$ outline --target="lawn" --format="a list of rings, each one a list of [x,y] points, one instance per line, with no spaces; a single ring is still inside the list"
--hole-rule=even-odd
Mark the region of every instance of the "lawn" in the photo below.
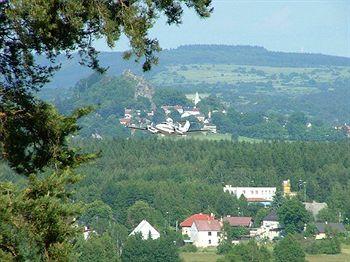
[[[214,141],[227,140],[231,141],[232,139],[230,134],[220,134],[206,133],[198,132],[200,133],[195,133],[189,134],[185,136],[163,136],[159,136],[159,138],[170,139],[174,140],[187,139],[206,140]]]
[[[196,252],[194,253],[184,252],[180,254],[181,260],[182,258],[184,262],[216,262],[218,258],[222,257],[213,252]]]
[[[185,262],[211,262],[218,261],[216,260],[223,256],[221,256],[216,254],[214,249],[209,249],[211,250],[200,251],[193,253],[184,252],[180,254],[180,256],[183,260]],[[343,262],[350,261],[350,245],[347,245],[342,247],[342,253],[337,255],[308,255],[306,256],[306,260],[310,262]]]
[[[192,93],[188,94],[185,94],[186,98],[190,100],[193,100],[195,98],[196,94],[197,93]],[[201,99],[205,98],[211,95],[208,93],[200,93],[198,94]]]
[[[343,262],[350,261],[350,245],[348,245],[342,247],[342,253],[337,255],[307,255],[307,261],[312,262],[321,262],[319,261],[326,262]]]
[[[202,140],[209,140],[214,141],[227,140],[231,141],[232,139],[232,138],[231,134],[222,134],[216,133],[218,134],[210,133],[192,133],[194,134],[187,135],[186,138]]]
[[[255,143],[259,143],[263,141],[262,139],[252,138],[241,136],[239,136],[238,139],[239,142],[244,142]]]
[[[216,262],[218,258],[223,257],[221,256],[216,254],[216,248],[214,247],[210,247],[203,249],[199,248],[199,250],[198,251],[194,253],[190,252],[182,252],[180,255],[184,262]]]
[[[255,66],[245,66],[230,64],[194,64],[185,66],[179,65],[169,66],[164,70],[155,75],[151,80],[153,84],[160,85],[179,86],[190,84],[209,84],[216,85],[220,83],[235,84],[244,82],[248,83],[255,82],[264,83],[271,82],[273,87],[271,90],[261,89],[257,89],[256,94],[263,91],[268,93],[273,92],[288,94],[307,94],[321,91],[311,84],[307,84],[310,79],[320,82],[328,82],[333,81],[339,77],[350,77],[350,72],[348,67],[339,67],[323,68],[325,67],[313,68],[283,67]],[[294,76],[287,78],[286,77],[294,72]],[[244,68],[243,72],[238,69]]]
[[[204,133],[198,132],[200,133],[195,133],[189,134],[185,136],[162,136],[164,137],[158,136],[161,138],[176,140],[183,139],[191,139],[202,140],[219,141],[224,140],[231,141],[232,139],[232,135],[227,133],[225,134],[215,133],[217,134],[211,133]],[[242,136],[239,136],[238,141],[240,142],[259,143],[263,141],[262,139],[251,138]]]

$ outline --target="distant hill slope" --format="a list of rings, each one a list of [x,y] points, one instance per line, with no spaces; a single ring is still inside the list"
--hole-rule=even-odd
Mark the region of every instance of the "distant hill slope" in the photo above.
[[[221,64],[226,63],[242,65],[255,65],[266,66],[289,67],[307,67],[330,66],[350,66],[350,58],[333,56],[320,54],[298,53],[291,53],[270,51],[262,47],[254,46],[240,46],[218,45],[189,45],[187,46],[182,46],[176,49],[164,51],[161,56],[161,63],[166,64],[200,64],[204,63],[215,64]]]
[[[249,65],[283,67],[310,67],[333,66],[350,66],[350,58],[333,56],[320,54],[293,53],[277,52],[269,51],[263,47],[249,46],[202,45],[189,45],[169,50],[165,50],[160,53],[160,62],[158,66],[155,66],[151,72],[143,75],[146,77],[151,76],[164,70],[166,66],[173,65],[202,64],[226,64]],[[58,61],[62,64],[62,68],[55,76],[52,82],[47,86],[52,87],[64,87],[73,86],[78,80],[91,74],[91,70],[78,64],[78,56],[74,54],[73,59],[69,60],[62,56]],[[129,69],[138,74],[142,74],[141,69],[141,65],[136,63],[132,60],[128,61],[122,60],[122,52],[103,52],[98,56],[102,65],[109,68],[108,72],[112,75],[120,75],[124,70]]]

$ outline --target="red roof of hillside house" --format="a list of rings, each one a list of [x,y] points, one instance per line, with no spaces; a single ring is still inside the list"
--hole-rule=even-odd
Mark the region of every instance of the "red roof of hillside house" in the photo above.
[[[195,214],[189,217],[181,223],[180,224],[181,227],[191,227],[195,219],[196,220],[214,220],[214,216],[208,214],[204,214],[200,213],[199,214]]]
[[[271,202],[271,200],[269,200],[262,198],[247,198],[247,200],[246,198],[247,202]]]
[[[131,120],[130,118],[122,118],[118,121],[120,121],[120,124],[125,125],[126,125],[130,124]]]
[[[213,219],[214,220],[194,220],[193,224],[194,223],[198,231],[220,231],[221,227],[221,223],[217,220]]]
[[[240,226],[245,227],[250,227],[250,226],[252,222],[252,217],[224,217],[223,220],[224,222],[228,222],[231,226],[236,226],[236,227]]]

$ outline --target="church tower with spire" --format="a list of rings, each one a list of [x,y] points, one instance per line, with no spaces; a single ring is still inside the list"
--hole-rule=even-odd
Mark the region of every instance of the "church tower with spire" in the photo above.
[[[197,91],[196,93],[193,101],[195,105],[196,106],[201,100]]]

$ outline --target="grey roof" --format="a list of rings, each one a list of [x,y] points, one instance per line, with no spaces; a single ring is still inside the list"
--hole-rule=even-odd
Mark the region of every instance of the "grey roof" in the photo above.
[[[327,204],[325,203],[319,203],[314,201],[310,203],[306,202],[304,202],[304,203],[306,210],[312,213],[315,218],[318,214],[321,209],[322,211],[322,209],[327,207]]]
[[[320,233],[324,233],[326,232],[326,228],[329,227],[330,229],[338,232],[341,233],[346,231],[344,225],[341,223],[317,223],[315,224],[318,232]]]
[[[262,220],[265,221],[278,221],[278,217],[276,212],[277,211],[273,210]]]

